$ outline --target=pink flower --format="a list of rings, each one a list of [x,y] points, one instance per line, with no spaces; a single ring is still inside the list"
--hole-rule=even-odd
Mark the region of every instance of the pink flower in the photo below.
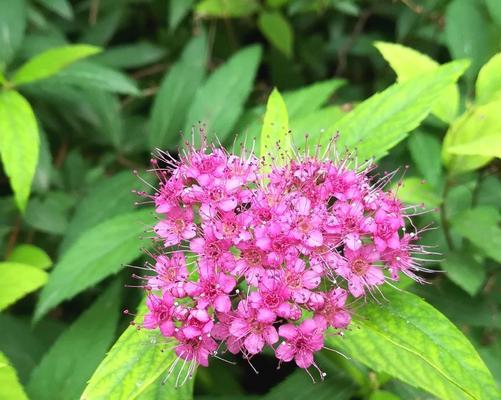
[[[214,340],[209,336],[205,335],[200,337],[190,338],[185,337],[183,334],[178,334],[176,337],[179,343],[175,348],[176,355],[183,360],[190,361],[194,360],[197,365],[201,365],[207,367],[209,363],[208,359],[216,350],[218,346],[215,340]]]
[[[236,282],[234,278],[221,272],[222,273],[213,273],[202,269],[200,271],[201,275],[198,282],[188,282],[184,285],[184,289],[188,295],[197,301],[197,306],[201,308],[206,308],[212,305],[218,312],[229,312],[231,308],[231,302],[229,294],[236,286]]]
[[[335,288],[323,295],[323,301],[319,302],[318,308],[314,306],[315,311],[315,315],[314,319],[318,326],[325,330],[329,325],[334,328],[343,329],[347,327],[351,321],[351,314],[346,310],[345,306],[348,294],[343,288]]]
[[[311,295],[311,290],[319,286],[322,276],[313,270],[306,270],[306,262],[299,258],[294,261],[292,265],[287,265],[287,266],[283,274],[283,282],[291,294],[291,298],[297,303],[306,303]]]
[[[154,232],[163,240],[166,247],[177,245],[183,240],[187,240],[196,237],[196,226],[193,222],[193,212],[191,208],[182,209],[180,208],[174,208],[169,211],[168,218],[162,220],[157,223],[154,228]]]
[[[174,312],[174,298],[167,292],[160,298],[151,294],[147,296],[146,302],[149,312],[145,315],[142,326],[147,329],[151,329],[160,328],[161,333],[165,336],[173,336],[175,327],[173,322]]]
[[[170,258],[164,255],[161,255],[156,258],[156,262],[154,268],[156,275],[148,278],[148,285],[154,290],[169,290],[177,285],[178,283],[187,280],[188,274],[184,253],[180,252],[175,252]]]

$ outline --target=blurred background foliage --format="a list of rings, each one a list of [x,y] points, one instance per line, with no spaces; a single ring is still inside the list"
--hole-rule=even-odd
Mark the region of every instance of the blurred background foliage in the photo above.
[[[429,277],[431,285],[407,287],[440,310],[470,339],[499,384],[501,380],[501,230],[500,225],[501,183],[499,179],[501,140],[501,0],[0,0],[0,152],[3,168],[0,172],[0,358],[0,399],[78,399],[94,371],[131,319],[119,310],[136,308],[142,292],[122,285],[134,283],[123,264],[144,262],[141,247],[149,244],[140,238],[153,217],[147,208],[136,209],[131,188],[149,189],[131,173],[147,169],[151,151],[158,147],[175,153],[197,122],[206,123],[209,136],[228,146],[259,139],[266,101],[274,86],[283,94],[294,139],[302,145],[306,132],[316,144],[340,128],[342,144],[359,147],[361,156],[380,158],[381,171],[410,165],[399,193],[404,201],[436,209],[420,218],[420,225],[435,224],[422,240],[442,254],[432,268],[446,271]],[[311,386],[306,375],[288,365],[277,371],[272,357],[257,357],[258,376],[243,362],[233,366],[218,362],[197,374],[194,398],[339,399],[429,399],[435,396],[394,378],[396,373],[328,353],[319,361],[329,374],[328,382]],[[139,394],[132,387],[148,373],[143,368],[119,379],[111,397],[92,393],[84,398],[192,398],[190,387],[175,391],[159,384]],[[132,370],[135,364],[166,367],[165,360],[144,352],[144,342],[130,342],[114,351],[118,365]],[[400,82],[367,105],[363,100],[395,83]],[[437,65],[467,58],[471,64],[456,84],[466,64]],[[429,392],[440,395],[431,378]],[[412,78],[428,73],[420,82]]]

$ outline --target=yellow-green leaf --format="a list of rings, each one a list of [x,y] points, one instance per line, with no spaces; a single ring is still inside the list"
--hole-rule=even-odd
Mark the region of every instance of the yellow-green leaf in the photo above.
[[[204,0],[197,4],[195,9],[197,14],[202,16],[223,18],[232,17],[241,17],[251,15],[259,9],[259,3],[255,0]]]
[[[491,101],[497,98],[501,98],[501,53],[498,53],[489,60],[481,69],[478,76],[476,84],[476,100],[477,104],[483,104]]]
[[[29,400],[23,388],[18,379],[15,369],[11,366],[9,361],[4,354],[0,352],[0,398],[7,400]]]
[[[34,245],[28,244],[23,244],[16,246],[6,261],[20,263],[30,265],[42,269],[48,269],[52,265],[52,261],[48,254],[42,249]]]

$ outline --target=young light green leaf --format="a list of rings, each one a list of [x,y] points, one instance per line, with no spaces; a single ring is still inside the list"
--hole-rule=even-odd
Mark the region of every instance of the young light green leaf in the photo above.
[[[340,135],[337,145],[339,149],[347,148],[349,150],[357,149],[357,155],[359,159],[380,158],[386,154],[388,150],[405,138],[409,132],[416,128],[429,113],[439,95],[449,86],[457,80],[469,63],[465,61],[456,61],[441,66],[437,70],[423,74],[406,82],[394,84],[382,92],[374,95],[360,104],[356,108],[326,130],[327,134],[319,141],[326,146],[334,132],[339,131]]]
[[[42,286],[47,282],[47,273],[39,268],[28,265],[15,262],[0,262],[0,310],[2,310],[14,303],[26,295],[36,290]]]
[[[215,17],[219,18],[238,17],[242,17],[250,15],[257,11],[259,8],[259,3],[255,0],[202,0],[195,8],[196,13],[203,17]]]
[[[469,254],[465,252],[456,252],[447,254],[446,259],[440,264],[451,280],[472,296],[476,295],[485,281],[486,277],[486,273],[483,265],[478,262]]]
[[[141,244],[140,236],[152,221],[150,209],[121,215],[105,221],[98,225],[84,232],[63,255],[60,260],[55,266],[45,287],[41,294],[33,319],[38,320],[49,310],[64,300],[69,299],[108,276],[117,272],[122,268],[122,264],[131,262],[141,254],[140,248]]]
[[[0,352],[0,398],[8,400],[8,399],[17,400],[29,400],[21,384],[18,379],[15,369],[11,366],[9,361],[4,354]]]
[[[12,82],[17,85],[20,85],[47,78],[55,74],[68,65],[76,61],[97,53],[102,49],[90,45],[78,44],[76,45],[71,45],[50,49],[39,54],[30,59],[15,72]]]
[[[489,60],[480,70],[476,83],[476,104],[484,104],[501,97],[501,53],[498,53]]]
[[[22,244],[15,247],[12,252],[9,256],[6,261],[11,262],[25,264],[33,266],[42,269],[47,269],[53,264],[51,259],[47,253],[42,249],[34,245],[28,244]]]
[[[108,67],[89,61],[79,61],[63,69],[56,74],[43,81],[44,84],[63,85],[73,85],[73,86],[100,90],[122,94],[139,95],[140,92],[135,82],[123,73]]]
[[[39,138],[36,119],[31,107],[27,100],[16,91],[4,91],[0,93],[0,153],[5,172],[9,178],[15,195],[16,204],[21,211],[25,210],[38,160],[39,150]]]
[[[448,150],[450,154],[451,153],[457,155],[465,155],[493,157],[501,158],[501,130],[497,130],[495,134],[493,134],[479,138],[463,144],[451,146]]]
[[[6,0],[0,0],[0,65],[8,64],[12,59],[23,40],[26,26],[26,0],[20,0],[14,1]]]
[[[184,127],[187,111],[195,96],[197,90],[204,79],[207,59],[207,45],[205,33],[192,39],[185,48],[179,60],[165,75],[154,101],[150,118],[149,144],[151,149],[158,148],[167,149],[175,146],[179,139],[179,131]]]
[[[437,207],[442,203],[442,199],[436,191],[431,185],[417,177],[410,177],[404,179],[401,186],[397,188],[398,198],[404,202],[410,204],[423,204],[427,209]]]
[[[116,281],[100,296],[92,306],[88,309],[67,329],[61,335],[44,356],[32,373],[27,389],[30,397],[42,400],[53,400],[56,392],[61,398],[77,399],[84,389],[88,380],[99,363],[104,357],[113,340],[117,323],[120,315],[119,309],[120,303],[119,294],[120,290],[119,281]]]
[[[165,49],[157,46],[149,42],[143,41],[135,43],[116,46],[105,49],[104,51],[92,57],[92,61],[108,67],[120,69],[135,68],[151,64],[158,61],[164,57],[166,53]]]
[[[417,296],[401,291],[387,290],[382,304],[369,303],[360,308],[354,319],[354,326],[341,338],[333,336],[327,339],[327,343],[340,349],[346,354],[379,372],[385,372],[409,384],[423,389],[444,400],[469,399],[477,400],[498,398],[499,392],[489,371],[471,344],[461,332],[442,314]]]
[[[481,141],[475,145],[481,148],[485,143],[483,141],[485,137],[490,137],[499,136],[501,129],[501,120],[499,117],[499,112],[501,105],[501,98],[486,104],[472,107],[468,110],[451,125],[447,132],[443,142],[442,155],[443,162],[450,171],[455,174],[477,169],[490,161],[492,157],[483,155],[469,156],[451,154],[454,147],[456,152],[458,147],[461,154],[461,146],[466,145],[471,142],[476,142]]]
[[[207,125],[207,134],[209,143],[216,137],[222,142],[224,142],[243,110],[243,106],[250,93],[261,57],[261,48],[256,45],[245,48],[234,55],[223,65],[210,75],[206,82],[198,91],[188,113],[184,132],[189,133],[194,124],[201,122]]]
[[[95,400],[148,399],[191,400],[192,379],[182,389],[176,389],[174,384],[171,380],[165,384],[165,390],[159,387],[158,379],[167,369],[177,357],[173,350],[168,350],[172,347],[172,343],[156,342],[163,338],[143,329],[139,330],[134,326],[129,326],[113,346],[91,378],[87,387],[82,395],[80,400]],[[145,307],[141,307],[139,314],[145,313]],[[176,379],[176,372],[170,379]],[[165,397],[157,397],[159,392]]]
[[[423,73],[437,70],[439,66],[437,62],[426,55],[407,47],[398,44],[382,42],[376,42],[375,46],[381,53],[385,59],[390,65],[397,75],[399,82],[404,82]],[[456,84],[452,84],[445,89],[436,102],[432,112],[439,118],[444,121],[449,123],[453,121],[457,114],[459,103],[459,91]]]
[[[428,133],[417,129],[409,138],[407,143],[412,159],[414,162],[422,177],[426,179],[434,189],[439,189],[442,178],[441,147],[441,143],[437,136]]]
[[[52,11],[59,16],[68,20],[72,20],[74,15],[73,14],[73,10],[71,5],[68,0],[38,0],[38,2],[45,6],[47,9]]]
[[[293,31],[289,23],[280,12],[276,11],[272,12],[263,12],[259,15],[258,22],[258,27],[269,42],[288,57],[291,57],[293,49]]]
[[[484,206],[467,210],[457,215],[452,219],[451,224],[454,229],[464,237],[471,241],[474,245],[483,250],[485,254],[496,261],[501,263],[501,228],[497,225],[501,219],[498,209],[492,207]]]
[[[265,168],[270,168],[272,164],[280,164],[290,156],[292,151],[291,140],[291,135],[288,126],[288,118],[287,109],[284,101],[278,90],[275,87],[268,99],[265,115],[260,137],[260,155],[265,158]],[[270,158],[274,158],[273,162]]]
[[[168,18],[169,30],[174,31],[180,23],[189,12],[194,1],[195,0],[169,0],[168,14]]]

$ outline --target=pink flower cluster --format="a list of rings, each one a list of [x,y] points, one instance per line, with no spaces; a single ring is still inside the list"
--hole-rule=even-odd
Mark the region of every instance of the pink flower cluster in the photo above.
[[[293,361],[301,368],[315,367],[323,375],[314,360],[314,353],[324,348],[324,337],[329,327],[338,333],[349,326],[352,317],[346,303],[350,293],[355,299],[376,290],[389,279],[397,280],[399,271],[419,280],[413,272],[419,268],[411,255],[423,249],[414,244],[419,232],[405,233],[405,210],[393,192],[382,190],[393,174],[387,174],[377,181],[368,176],[374,164],[357,165],[348,158],[340,161],[322,160],[307,156],[291,160],[285,165],[271,167],[270,172],[263,173],[259,160],[252,155],[237,156],[215,147],[198,149],[192,148],[177,161],[165,152],[151,162],[160,181],[153,199],[159,218],[153,230],[161,248],[154,256],[156,262],[145,265],[153,274],[147,276],[147,313],[142,324],[145,329],[159,329],[163,336],[175,339],[177,358],[189,362],[189,374],[199,365],[207,366],[210,358],[225,350],[249,360],[267,346],[272,349],[279,363]]]

